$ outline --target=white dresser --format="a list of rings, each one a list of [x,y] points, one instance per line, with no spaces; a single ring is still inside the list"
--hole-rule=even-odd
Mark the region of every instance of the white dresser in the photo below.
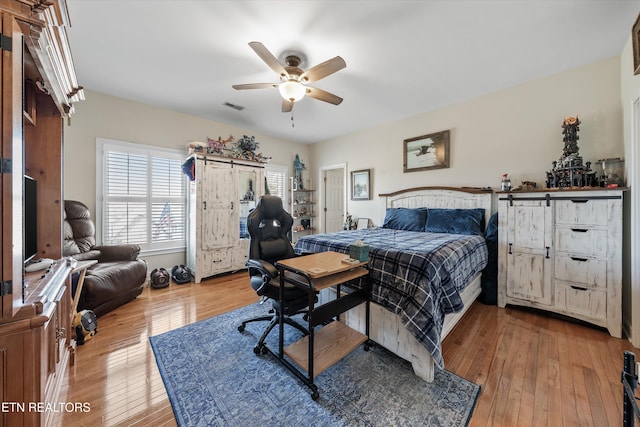
[[[622,337],[622,206],[624,189],[597,189],[593,190],[553,190],[530,192],[498,192],[499,237],[498,305],[503,308],[508,304],[532,307],[562,314],[606,328],[613,337]]]

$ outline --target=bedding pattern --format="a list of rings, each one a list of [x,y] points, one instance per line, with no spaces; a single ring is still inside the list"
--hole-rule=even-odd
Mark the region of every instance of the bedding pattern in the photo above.
[[[459,294],[475,275],[485,268],[488,258],[487,247],[483,236],[419,232],[381,228],[344,231],[334,233],[305,236],[297,241],[294,249],[297,254],[331,251],[349,253],[349,245],[359,240],[370,246],[369,259],[370,278],[372,287],[372,300],[398,315],[404,325],[432,355],[436,364],[443,369],[440,339],[445,314],[460,311],[464,305]]]

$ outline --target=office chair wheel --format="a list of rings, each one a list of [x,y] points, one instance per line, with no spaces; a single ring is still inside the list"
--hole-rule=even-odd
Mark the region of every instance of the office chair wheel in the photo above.
[[[246,325],[242,324],[240,325],[239,325],[237,329],[238,329],[239,332],[243,332],[245,330],[245,326]]]
[[[261,344],[254,347],[253,350],[256,355],[260,355],[261,354],[263,355],[267,353],[267,348],[262,344]]]
[[[319,392],[316,390],[312,390],[311,394],[311,398],[315,401],[318,400],[319,396]]]

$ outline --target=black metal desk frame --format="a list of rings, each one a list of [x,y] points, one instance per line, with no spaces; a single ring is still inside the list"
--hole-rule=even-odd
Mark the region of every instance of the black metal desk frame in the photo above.
[[[307,272],[288,266],[276,263],[280,276],[280,287],[279,298],[282,305],[284,298],[284,288],[287,283],[308,291],[309,296],[308,329],[309,333],[308,348],[308,367],[306,376],[293,362],[285,358],[284,345],[284,315],[282,309],[279,314],[279,345],[277,353],[265,346],[265,349],[273,355],[305,384],[310,388],[312,399],[317,400],[319,396],[318,388],[314,383],[314,327],[339,319],[339,315],[365,302],[366,316],[366,334],[367,340],[364,344],[364,349],[368,351],[370,343],[369,337],[370,297],[371,293],[368,272],[356,278],[361,280],[362,287],[344,295],[341,292],[341,285],[347,282],[335,283],[336,298],[330,301],[315,307],[316,291],[314,280]],[[366,268],[364,265],[357,268]]]

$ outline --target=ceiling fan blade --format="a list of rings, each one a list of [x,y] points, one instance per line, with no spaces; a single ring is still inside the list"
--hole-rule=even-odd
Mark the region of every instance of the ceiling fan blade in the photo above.
[[[315,99],[330,103],[335,105],[339,105],[344,99],[333,94],[317,88],[311,87],[306,87],[306,95]]]
[[[277,59],[262,43],[255,41],[249,43],[249,45],[256,53],[272,70],[276,72],[279,76],[288,78],[288,74],[283,66]]]
[[[293,108],[294,102],[287,100],[283,99],[282,102],[282,112],[284,113],[288,112],[291,112]]]
[[[279,86],[277,84],[269,83],[254,83],[252,84],[240,84],[232,85],[233,88],[238,90],[253,89],[257,89],[274,88]]]
[[[339,56],[337,56],[313,67],[304,72],[300,77],[300,81],[304,83],[309,82],[313,82],[319,80],[336,72],[346,67],[346,62]]]

